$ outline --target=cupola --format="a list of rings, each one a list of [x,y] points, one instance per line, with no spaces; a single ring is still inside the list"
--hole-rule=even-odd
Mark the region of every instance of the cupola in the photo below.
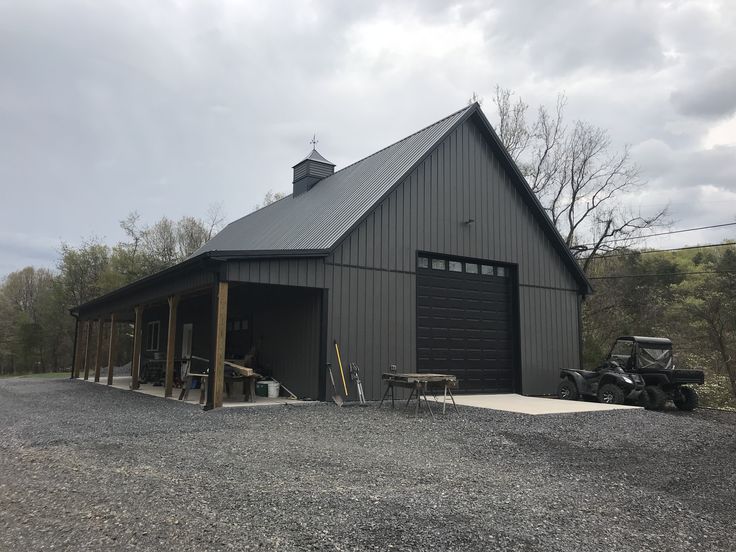
[[[294,175],[293,180],[293,196],[297,196],[311,189],[319,181],[333,174],[335,165],[327,160],[314,148],[313,148],[309,155],[297,164],[293,166]]]

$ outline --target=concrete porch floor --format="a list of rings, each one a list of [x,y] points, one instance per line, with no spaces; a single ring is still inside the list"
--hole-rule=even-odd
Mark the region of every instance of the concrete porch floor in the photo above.
[[[515,394],[484,394],[480,395],[455,395],[455,401],[458,405],[497,410],[533,415],[537,415],[603,411],[631,409],[636,409],[640,407],[624,405],[613,405],[583,401],[571,401],[542,397],[532,397]],[[437,402],[442,403],[442,395],[436,397]]]
[[[229,408],[236,407],[250,407],[284,405],[302,405],[313,404],[315,401],[302,401],[285,397],[271,398],[256,396],[254,402],[248,402],[230,399],[226,395],[223,400],[223,407]],[[155,386],[152,384],[140,384],[140,388],[134,392],[157,397],[164,398],[164,386]],[[131,376],[115,376],[111,387],[130,392]],[[203,406],[199,404],[200,389],[191,389],[186,400],[180,402],[197,406]],[[181,388],[174,388],[173,395],[169,400],[178,400]],[[97,385],[106,385],[106,375],[100,379]],[[88,379],[88,383],[95,383],[92,379]]]

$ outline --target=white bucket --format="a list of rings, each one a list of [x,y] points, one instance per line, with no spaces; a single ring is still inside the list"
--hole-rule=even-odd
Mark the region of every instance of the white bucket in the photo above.
[[[267,386],[268,391],[267,392],[267,398],[277,398],[280,393],[280,384],[275,381],[262,381],[257,383],[262,386],[264,385]]]

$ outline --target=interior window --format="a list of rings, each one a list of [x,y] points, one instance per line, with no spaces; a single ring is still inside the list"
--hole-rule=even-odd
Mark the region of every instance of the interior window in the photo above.
[[[147,328],[148,328],[147,351],[158,351],[159,345],[160,321],[153,321],[148,323]]]
[[[478,265],[474,263],[466,263],[465,267],[467,273],[477,274],[478,272]]]
[[[432,269],[441,270],[445,270],[446,266],[446,261],[443,259],[432,259]]]
[[[462,272],[462,263],[458,261],[449,261],[449,270],[455,272]]]

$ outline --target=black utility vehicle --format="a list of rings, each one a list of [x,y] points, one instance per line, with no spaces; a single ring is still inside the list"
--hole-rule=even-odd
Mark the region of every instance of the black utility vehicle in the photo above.
[[[575,400],[584,396],[597,398],[601,402],[611,404],[623,404],[626,400],[640,404],[644,396],[644,381],[639,375],[626,373],[622,366],[616,361],[608,360],[592,371],[569,369],[562,370],[560,374],[561,380],[558,387],[558,397],[562,399]]]
[[[688,411],[695,409],[698,403],[697,392],[691,387],[685,386],[695,384],[699,385],[704,383],[704,374],[702,370],[675,369],[671,340],[666,338],[624,336],[618,338],[608,357],[609,362],[616,362],[627,372],[640,375],[645,382],[646,408],[653,410],[662,410],[667,400],[672,400],[678,409]]]

